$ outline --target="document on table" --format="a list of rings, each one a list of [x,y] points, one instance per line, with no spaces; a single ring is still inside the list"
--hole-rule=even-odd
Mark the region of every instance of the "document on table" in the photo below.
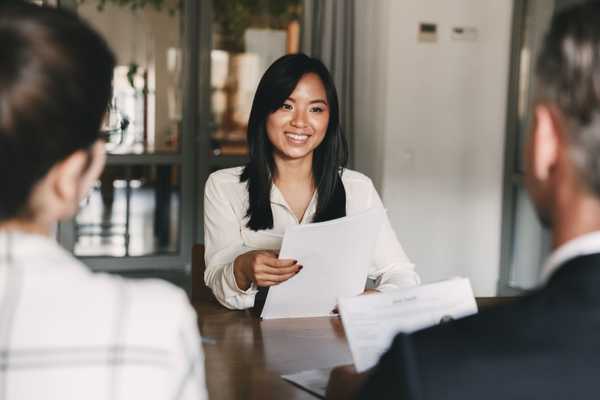
[[[324,399],[326,394],[326,390],[331,370],[331,368],[324,368],[322,369],[309,370],[291,374],[280,376],[285,380],[299,387],[320,398]]]
[[[279,255],[280,259],[296,259],[304,268],[295,276],[281,284],[270,287],[261,316],[265,319],[328,316],[335,307],[338,298],[357,295],[363,292],[366,283],[369,266],[372,262],[373,253],[385,216],[385,209],[378,208],[335,220],[318,223],[296,225],[286,230]]]
[[[339,303],[339,309],[345,332],[357,372],[362,372],[374,366],[382,354],[387,350],[396,334],[402,332],[409,333],[435,325],[477,313],[477,306],[469,280],[465,278],[455,278],[449,280],[405,289],[401,289],[378,294],[346,298],[340,298]]]

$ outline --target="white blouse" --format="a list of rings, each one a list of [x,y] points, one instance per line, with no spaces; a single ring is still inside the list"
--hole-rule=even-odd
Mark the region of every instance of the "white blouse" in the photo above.
[[[246,182],[239,182],[243,167],[235,167],[214,172],[208,178],[205,188],[204,211],[205,257],[206,268],[204,278],[206,283],[220,303],[231,309],[244,309],[253,307],[257,288],[254,282],[248,290],[242,290],[237,287],[234,275],[234,261],[237,256],[253,250],[276,250],[280,248],[282,236],[288,226],[312,222],[316,211],[317,201],[314,195],[301,221],[299,221],[276,186],[272,185],[270,197],[273,216],[273,229],[254,231],[246,227],[247,220],[248,194]],[[376,288],[381,291],[417,285],[421,282],[414,266],[406,256],[387,218],[377,241],[374,259],[369,269],[368,278],[376,280]],[[347,169],[343,171],[342,179],[346,193],[346,213],[350,215],[376,207],[384,207],[370,179],[361,173]]]

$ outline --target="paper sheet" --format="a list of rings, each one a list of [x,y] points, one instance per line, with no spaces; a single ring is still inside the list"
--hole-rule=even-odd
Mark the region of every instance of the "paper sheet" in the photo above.
[[[293,374],[282,375],[282,378],[318,397],[324,399],[326,394],[326,390],[331,369],[332,368],[324,368],[322,369],[308,370]]]
[[[372,262],[373,251],[385,217],[385,209],[371,209],[362,213],[326,222],[298,225],[288,228],[285,232],[279,256],[282,259],[297,259],[303,267],[298,274],[287,281],[275,286],[270,287],[261,317],[265,319],[325,316],[329,315],[336,305],[339,297],[353,296],[359,294],[364,290],[369,266]]]
[[[400,332],[409,333],[451,320],[460,318],[477,313],[477,306],[469,280],[465,278],[456,278],[446,281],[424,285],[407,289],[403,289],[377,294],[339,299],[339,308],[343,324],[357,372],[362,372],[374,366],[390,345],[395,335]]]

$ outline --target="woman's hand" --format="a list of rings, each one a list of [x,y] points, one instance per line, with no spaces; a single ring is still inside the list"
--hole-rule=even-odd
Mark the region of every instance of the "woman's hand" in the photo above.
[[[241,290],[247,290],[253,281],[258,286],[264,287],[278,284],[287,280],[299,272],[302,267],[296,260],[281,260],[277,258],[277,253],[273,251],[261,250],[249,252],[241,255],[236,258],[234,262],[234,274],[236,283]]]

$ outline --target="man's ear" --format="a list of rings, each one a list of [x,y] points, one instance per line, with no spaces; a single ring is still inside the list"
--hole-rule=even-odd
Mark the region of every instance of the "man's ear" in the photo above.
[[[532,135],[532,167],[534,176],[541,181],[546,181],[549,177],[554,166],[558,161],[560,138],[560,123],[554,110],[546,104],[539,104],[535,106],[535,126]]]

